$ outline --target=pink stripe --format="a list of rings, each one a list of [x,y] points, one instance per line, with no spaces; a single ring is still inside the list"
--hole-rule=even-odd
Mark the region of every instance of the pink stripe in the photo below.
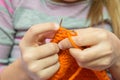
[[[3,68],[0,68],[0,74],[3,70]],[[3,66],[1,63],[0,66]]]
[[[4,0],[0,0],[0,5],[1,5],[7,9],[11,14],[13,13],[13,9],[8,6],[5,2]],[[11,2],[12,0],[9,1]]]
[[[4,69],[0,69],[0,72],[4,71],[2,70]]]
[[[12,2],[12,0],[9,1]]]

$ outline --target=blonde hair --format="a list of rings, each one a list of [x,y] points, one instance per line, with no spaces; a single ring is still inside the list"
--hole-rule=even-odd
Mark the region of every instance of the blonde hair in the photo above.
[[[103,10],[104,5],[108,11],[108,13],[111,19],[112,28],[115,35],[117,35],[118,38],[120,38],[120,10],[119,3],[120,5],[120,0],[91,0],[91,5],[90,10],[88,14],[88,19],[92,20],[91,21],[91,25],[96,24],[100,21],[103,21],[103,11],[102,13]]]

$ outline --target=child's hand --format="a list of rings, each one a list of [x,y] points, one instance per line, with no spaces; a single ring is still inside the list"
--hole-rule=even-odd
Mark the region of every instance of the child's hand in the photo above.
[[[20,43],[20,47],[22,55],[23,63],[24,63],[26,68],[30,74],[33,74],[30,76],[33,76],[34,80],[39,80],[43,79],[42,80],[50,78],[59,68],[58,56],[57,54],[59,51],[58,45],[55,43],[49,43],[43,44],[45,43],[45,39],[48,38],[53,38],[55,32],[59,27],[60,26],[53,23],[44,23],[46,24],[42,24],[36,25],[30,28],[26,33]]]
[[[81,50],[82,49],[73,48],[71,44],[68,39],[66,39],[62,40],[59,44],[59,46],[62,50],[63,49],[71,48],[69,49],[71,54],[76,60],[80,66],[90,69],[97,70],[102,70],[108,68],[112,66],[114,66],[115,63],[119,62],[120,54],[120,40],[112,33],[102,29],[94,28],[89,28],[85,29],[79,29],[74,31],[77,32],[78,36],[72,37],[73,40],[76,44],[77,45],[81,47],[82,46],[86,47],[85,49]]]

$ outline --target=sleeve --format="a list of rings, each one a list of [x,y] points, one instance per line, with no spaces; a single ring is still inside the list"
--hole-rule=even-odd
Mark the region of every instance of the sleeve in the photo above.
[[[12,22],[12,15],[14,11],[12,5],[12,0],[0,0],[0,65],[7,64],[8,63],[8,59],[10,52],[12,48],[12,46],[14,43],[14,38],[15,32]]]

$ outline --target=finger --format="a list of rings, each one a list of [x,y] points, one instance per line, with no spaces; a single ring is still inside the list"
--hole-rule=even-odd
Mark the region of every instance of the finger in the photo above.
[[[58,70],[60,66],[59,62],[58,64],[57,62],[56,64],[51,66],[51,67],[45,69],[39,72],[38,73],[38,77],[39,75],[41,79],[46,79],[44,80],[48,79],[54,75]],[[48,72],[49,72],[49,73],[48,74]]]
[[[85,47],[92,46],[98,43],[98,40],[96,40],[94,39],[95,40],[90,39],[92,40],[87,39],[88,37],[87,36],[83,37],[84,36],[80,37],[82,36],[74,36],[76,37],[72,37],[73,42],[80,48],[81,48],[81,49]],[[61,47],[59,48],[63,50],[75,47],[73,46],[68,38],[67,38],[63,40],[58,43],[58,46]],[[86,38],[85,39],[85,37],[86,37]]]
[[[26,51],[28,52],[24,53],[23,57],[26,61],[30,61],[44,58],[58,53],[59,51],[58,45],[55,43],[49,43],[42,45],[35,48],[28,48],[30,49]]]
[[[81,63],[85,63],[89,62],[102,58],[106,56],[111,56],[111,51],[109,50],[110,49],[103,45],[107,45],[105,44],[98,44],[100,45],[93,46],[89,48],[87,48],[83,50],[72,48],[70,50],[71,55],[77,60]]]
[[[99,59],[98,59],[94,61],[82,64],[78,64],[81,66],[88,69],[95,70],[104,70],[110,67],[113,63],[112,59],[110,59],[107,55],[106,57]]]
[[[49,57],[38,60],[32,61],[34,62],[27,64],[29,65],[28,69],[32,72],[35,73],[42,70],[47,68],[51,66],[56,64],[57,62],[58,64],[58,56],[59,55],[55,54],[50,56]]]
[[[40,45],[45,44],[48,39],[50,43],[51,39],[53,39],[53,38],[55,35],[56,31],[49,31],[44,33],[43,33],[38,36],[36,40],[36,44],[37,43]]]
[[[82,46],[86,46],[85,47],[94,45],[100,42],[101,41],[101,37],[105,35],[101,35],[103,34],[99,32],[101,32],[101,29],[100,31],[96,29],[90,29],[92,28],[88,29],[83,29],[75,30],[75,31],[77,34],[77,36],[72,36],[72,39],[75,44],[80,47]],[[67,38],[59,42],[59,44],[58,44],[61,49],[67,49],[73,47],[73,45],[71,45],[71,43],[69,39]]]
[[[42,34],[42,33],[50,31],[56,31],[59,27],[59,25],[54,23],[47,23],[43,24],[40,24],[33,26],[27,31],[22,40],[22,44],[23,42],[24,46],[28,46],[33,45],[38,37],[39,35],[39,40],[43,38],[44,38]]]

